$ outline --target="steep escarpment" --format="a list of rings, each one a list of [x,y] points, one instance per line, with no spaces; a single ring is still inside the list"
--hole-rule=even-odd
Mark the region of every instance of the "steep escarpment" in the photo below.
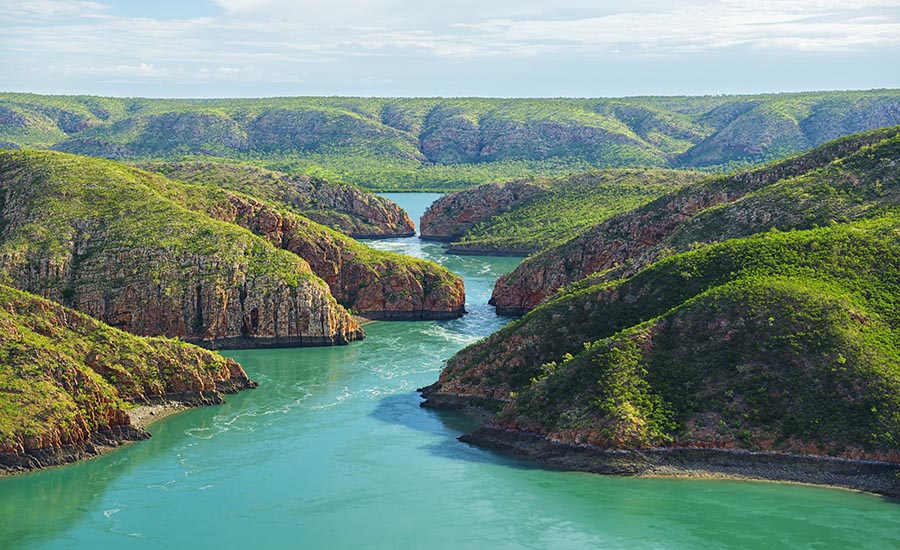
[[[563,178],[534,180],[477,186],[469,190],[446,195],[437,201],[423,218],[423,228],[429,225],[445,228],[440,237],[454,241],[446,248],[450,253],[529,254],[559,244],[614,215],[634,208],[675,189],[703,178],[703,174],[687,171],[661,170],[612,169],[582,173]],[[518,200],[505,200],[508,188],[519,192]],[[525,193],[518,190],[533,188],[533,192]]]
[[[222,403],[222,394],[232,393],[255,386],[238,364],[217,354],[175,340],[136,337],[103,324],[88,316],[27,293],[0,285],[0,473],[9,473],[70,462],[97,454],[102,448],[149,437],[147,433],[132,425],[129,411],[134,405],[174,401],[191,406]]]
[[[463,281],[447,269],[432,262],[372,249],[344,235],[312,221],[245,195],[208,187],[181,187],[176,184],[160,182],[164,193],[193,210],[202,211],[215,219],[235,224],[263,237],[275,247],[288,251],[307,261],[312,271],[329,285],[332,294],[342,306],[369,318],[384,320],[421,320],[458,318],[465,313],[465,291]]]
[[[136,160],[232,159],[295,173],[314,174],[379,190],[462,190],[475,184],[542,176],[557,176],[599,168],[654,167],[731,170],[763,163],[808,150],[839,136],[900,124],[900,94],[895,89],[730,96],[539,99],[290,97],[258,99],[159,99],[52,96],[8,93],[0,95],[0,140],[22,147],[39,147],[108,158]]]
[[[805,231],[775,232],[728,241],[660,260],[629,279],[579,286],[544,303],[523,318],[455,355],[425,397],[457,407],[471,400],[500,409],[490,429],[604,450],[677,449],[741,450],[900,461],[900,360],[899,307],[900,223],[892,216]]]
[[[159,193],[155,176],[112,162],[57,153],[26,150],[0,153],[0,228],[0,268],[7,283],[58,301],[133,334],[175,336],[211,347],[342,344],[363,337],[362,330],[330,293],[326,284],[314,274],[305,261],[270,244],[246,230],[188,210]]]
[[[445,195],[428,207],[420,221],[420,238],[428,240],[449,241],[457,240],[478,223],[483,222],[533,197],[547,193],[547,184],[538,180],[524,180],[508,182],[484,184],[471,189]]]
[[[892,128],[845,138],[825,145],[809,153],[760,169],[717,178],[673,192],[632,211],[613,217],[566,242],[525,261],[515,270],[497,281],[491,301],[500,313],[521,314],[531,309],[558,289],[589,275],[615,269],[615,276],[631,274],[663,255],[687,249],[696,243],[711,242],[777,227],[781,229],[806,228],[836,220],[870,216],[883,206],[896,203],[892,182],[896,179],[892,170],[899,157],[894,143],[900,129]],[[837,194],[845,194],[849,199],[841,199]],[[854,201],[863,201],[864,207]]]
[[[300,215],[355,238],[407,237],[415,235],[415,226],[407,214],[392,201],[365,191],[353,185],[333,183],[321,178],[284,173],[251,166],[198,161],[192,162],[150,163],[140,164],[141,168],[162,174],[169,178],[191,183],[203,183],[246,194],[267,201],[280,203]]]

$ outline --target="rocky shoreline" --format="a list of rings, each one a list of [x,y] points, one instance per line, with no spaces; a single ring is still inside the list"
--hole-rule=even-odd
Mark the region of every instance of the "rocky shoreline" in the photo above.
[[[329,336],[321,335],[303,335],[271,337],[231,337],[212,339],[182,338],[186,342],[210,350],[272,349],[283,348],[317,347],[347,345],[355,341],[361,341],[366,337],[362,328],[342,334],[338,333]]]
[[[450,254],[461,255],[481,255],[511,257],[520,257],[524,258],[539,251],[540,250],[531,248],[525,249],[494,247],[480,247],[451,244],[445,247],[446,252]]]
[[[502,403],[489,398],[439,393],[434,385],[418,390],[426,400],[420,405],[427,408],[456,410],[482,422],[483,427],[457,438],[462,442],[528,461],[545,468],[610,475],[627,476],[687,478],[711,478],[798,483],[858,490],[900,499],[900,463],[766,452],[756,452],[726,449],[686,448],[660,448],[625,451],[606,450],[587,445],[577,445],[550,440],[542,435],[490,426],[490,419]]]
[[[418,321],[441,320],[450,320],[457,319],[463,316],[467,313],[464,308],[450,310],[399,310],[365,311],[359,315],[369,321]]]
[[[156,398],[140,404],[128,411],[129,424],[108,426],[91,432],[87,440],[62,446],[38,449],[28,449],[23,452],[0,453],[0,477],[25,473],[34,470],[69,464],[98,457],[129,443],[149,439],[152,435],[146,431],[150,424],[177,413],[196,407],[223,404],[223,394],[234,394],[242,390],[255,388],[257,384],[249,380],[244,384],[233,382],[217,384],[217,390],[212,390],[170,395],[164,398]]]

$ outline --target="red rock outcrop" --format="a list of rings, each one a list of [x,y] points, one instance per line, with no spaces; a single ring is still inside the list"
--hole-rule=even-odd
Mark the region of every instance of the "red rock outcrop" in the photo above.
[[[462,280],[444,268],[429,262],[397,255],[377,252],[301,217],[277,209],[253,198],[226,192],[231,209],[219,208],[209,213],[215,218],[242,226],[265,238],[275,246],[291,252],[308,262],[313,271],[327,283],[338,302],[352,310],[373,319],[403,320],[450,319],[464,315],[465,293]]]
[[[484,184],[464,191],[446,194],[429,206],[420,221],[420,238],[428,240],[449,241],[456,240],[475,225],[528,200],[546,193],[547,189],[534,179],[508,182]]]

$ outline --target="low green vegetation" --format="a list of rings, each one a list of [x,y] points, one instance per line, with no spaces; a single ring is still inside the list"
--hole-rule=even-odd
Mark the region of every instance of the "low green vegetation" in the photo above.
[[[91,432],[126,423],[126,412],[136,403],[185,392],[216,391],[216,381],[224,381],[243,371],[234,363],[216,354],[178,341],[159,338],[142,338],[114,329],[87,316],[24,292],[0,285],[0,452],[19,452],[81,442],[89,439]]]
[[[64,276],[43,279],[44,285],[18,277],[18,271],[32,265],[64,266],[71,262],[84,262],[88,256],[109,258],[111,269],[134,273],[177,286],[176,282],[194,278],[190,257],[211,256],[217,260],[205,277],[223,277],[229,266],[241,266],[251,276],[271,279],[273,283],[295,286],[302,282],[323,285],[303,260],[286,252],[276,250],[245,229],[186,210],[160,192],[177,184],[115,162],[52,152],[24,150],[0,153],[0,171],[2,175],[5,236],[0,246],[4,257],[3,266],[11,278],[58,299],[68,282]],[[152,258],[160,260],[149,265],[145,263]]]
[[[411,236],[414,232],[414,226],[402,210],[390,201],[350,184],[335,183],[318,177],[277,172],[244,164],[232,164],[221,162],[160,162],[139,164],[140,168],[162,174],[168,178],[186,182],[210,185],[245,194],[272,203],[349,235],[374,236]]]
[[[807,231],[775,232],[728,241],[663,259],[631,278],[579,288],[561,294],[485,340],[461,352],[449,362],[441,381],[514,397],[498,418],[502,424],[553,435],[564,440],[620,449],[675,444],[795,450],[825,454],[864,449],[873,453],[896,451],[900,438],[900,334],[896,329],[900,320],[900,224],[894,216]]]
[[[290,172],[309,174],[380,190],[447,190],[467,188],[473,184],[535,176],[559,176],[596,168],[653,167],[730,170],[800,152],[842,135],[900,123],[900,92],[890,90],[733,96],[600,98],[594,99],[382,98],[310,97],[253,99],[187,100],[0,94],[0,141],[23,147],[50,147],[69,152],[119,159],[140,160],[225,158]]]
[[[498,214],[474,226],[450,246],[452,251],[466,249],[512,251],[527,254],[560,244],[612,216],[644,204],[676,188],[702,178],[702,173],[670,170],[607,170],[591,172],[545,182],[548,192]]]

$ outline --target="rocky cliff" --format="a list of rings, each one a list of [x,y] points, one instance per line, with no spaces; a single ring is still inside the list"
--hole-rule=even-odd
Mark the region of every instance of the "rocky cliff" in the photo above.
[[[462,280],[445,268],[432,262],[374,250],[330,229],[305,218],[276,208],[246,195],[196,188],[189,191],[188,207],[198,208],[214,218],[241,226],[263,237],[275,247],[288,251],[307,261],[313,272],[327,283],[333,295],[341,305],[370,319],[387,320],[455,319],[465,313],[465,290]]]
[[[782,229],[805,228],[839,219],[851,219],[868,215],[879,207],[897,201],[891,199],[892,187],[886,187],[865,201],[871,208],[850,207],[834,210],[839,203],[831,192],[822,191],[813,202],[810,193],[816,185],[822,186],[836,178],[834,171],[842,172],[845,182],[840,192],[854,194],[861,200],[860,182],[867,181],[872,186],[881,185],[878,175],[891,169],[900,157],[893,149],[892,140],[900,131],[894,128],[848,137],[825,145],[807,154],[791,158],[760,169],[717,178],[673,192],[632,211],[613,217],[569,241],[526,260],[512,272],[498,279],[491,300],[501,314],[521,314],[533,308],[557,290],[592,274],[621,276],[632,274],[661,256],[689,248],[701,242],[713,242],[775,227]],[[844,164],[845,157],[864,158],[871,154],[883,156],[881,169],[866,165],[860,168],[870,177],[849,173],[851,163]],[[752,206],[758,197],[767,197],[765,206]],[[868,149],[882,143],[883,154]],[[789,184],[797,193],[790,196],[784,191]],[[822,203],[823,208],[813,209],[810,202]],[[702,231],[692,228],[692,224],[707,227]],[[804,195],[803,186],[812,186]]]
[[[184,182],[210,184],[249,195],[267,201],[280,203],[298,214],[355,238],[409,237],[415,235],[415,226],[407,214],[392,201],[365,191],[353,185],[332,183],[321,178],[283,173],[247,165],[238,165],[209,162],[172,162],[168,163],[144,163],[140,167]]]
[[[420,221],[420,238],[428,240],[449,241],[457,240],[478,223],[483,222],[533,197],[545,194],[548,188],[547,184],[536,180],[522,180],[509,182],[485,184],[468,190],[444,195],[427,208]]]
[[[0,153],[0,267],[8,283],[61,302],[134,334],[175,336],[210,347],[322,345],[340,344],[362,338],[364,333],[303,259],[275,247],[244,229],[189,210],[160,194],[158,178],[116,163],[56,153],[24,150]]]
[[[422,218],[424,238],[453,241],[447,246],[448,252],[459,254],[503,254],[524,256],[564,242],[606,219],[639,206],[682,186],[706,177],[700,173],[682,170],[640,169],[609,169],[591,171],[560,178],[545,178],[476,186],[469,190],[443,195]]]
[[[223,393],[232,393],[255,386],[236,362],[191,345],[161,338],[140,338],[107,326],[88,316],[20,291],[0,285],[0,473],[9,473],[70,462],[97,454],[102,448],[149,437],[147,433],[133,426],[128,411],[136,404],[149,404],[172,401],[191,406],[221,403]]]

